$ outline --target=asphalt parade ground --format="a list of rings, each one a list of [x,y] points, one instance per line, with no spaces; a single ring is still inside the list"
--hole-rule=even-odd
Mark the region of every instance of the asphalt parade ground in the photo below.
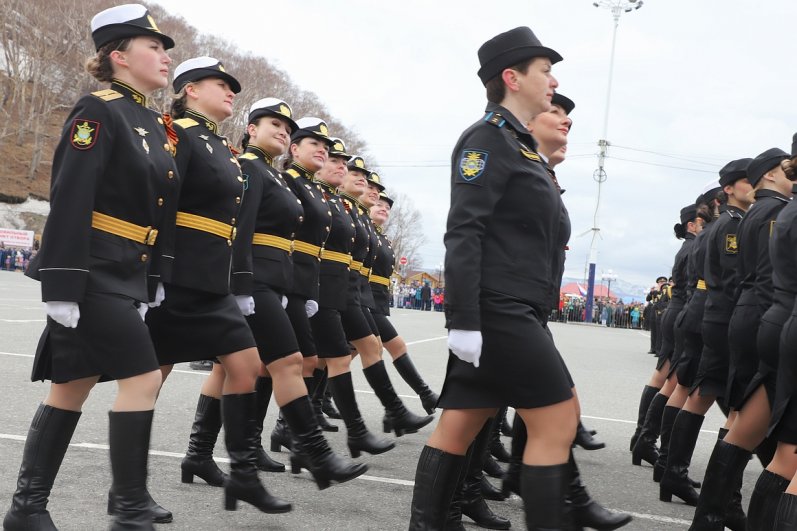
[[[194,371],[184,364],[177,366],[163,388],[156,409],[149,466],[149,488],[155,499],[174,513],[174,522],[157,526],[161,531],[251,529],[296,530],[406,530],[417,458],[435,423],[414,434],[396,439],[396,448],[385,454],[360,458],[371,466],[368,473],[354,481],[319,492],[308,473],[261,473],[262,479],[271,493],[293,502],[294,511],[281,515],[266,515],[243,503],[236,512],[223,511],[222,490],[202,483],[181,484],[179,462],[185,452],[200,386],[206,373]],[[632,467],[627,443],[634,430],[640,393],[654,368],[654,358],[647,354],[649,338],[648,332],[587,325],[553,323],[550,328],[574,378],[582,406],[582,420],[608,447],[595,451],[574,450],[583,478],[591,495],[609,509],[633,513],[634,521],[623,529],[634,530],[688,529],[694,509],[681,503],[658,502],[658,485],[652,482],[652,467]],[[0,359],[3,368],[0,391],[0,515],[7,510],[14,490],[26,434],[34,411],[47,392],[47,384],[29,381],[32,359],[45,319],[38,284],[19,273],[0,272]],[[55,523],[62,531],[107,529],[110,519],[105,513],[110,476],[107,446],[107,413],[117,389],[113,383],[98,384],[87,402],[53,490],[49,507]],[[413,361],[431,386],[438,392],[442,385],[447,357],[442,313],[407,310],[393,311],[392,321],[409,346]],[[691,477],[701,480],[723,416],[715,407],[707,415],[692,462]],[[359,407],[370,429],[381,432],[382,408],[366,381],[356,360],[352,370]],[[514,529],[525,529],[521,499],[513,497],[504,502],[488,502],[495,512],[511,519]],[[410,409],[422,414],[420,402],[391,366],[387,352],[384,357],[394,386]],[[745,510],[761,467],[756,459],[746,469],[743,492]],[[343,421],[333,420],[342,430],[326,435],[335,450],[347,454]],[[278,410],[272,400],[264,431],[264,446],[268,449],[268,438]],[[229,463],[220,437],[215,454],[223,469]],[[271,453],[275,459],[288,464],[288,453]],[[465,517],[467,529],[479,529]]]

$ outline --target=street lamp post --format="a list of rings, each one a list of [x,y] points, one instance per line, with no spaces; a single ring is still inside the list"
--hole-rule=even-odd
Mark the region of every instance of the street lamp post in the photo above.
[[[613,274],[611,268],[606,272],[601,275],[602,280],[606,280],[608,285],[607,290],[607,299],[610,299],[610,295],[611,285],[612,281],[614,281],[618,278],[616,274]]]
[[[602,183],[606,181],[607,177],[604,167],[605,160],[610,143],[607,139],[609,111],[613,76],[614,60],[617,30],[621,15],[641,8],[644,0],[599,0],[592,3],[596,8],[609,8],[614,21],[605,109],[603,128],[603,137],[597,142],[600,149],[598,157],[598,167],[592,176],[598,185],[595,210],[593,220],[592,237],[589,255],[588,283],[586,307],[586,314],[591,316],[594,294],[595,273],[598,251],[597,247],[600,230],[598,220]]]
[[[438,288],[442,287],[442,277],[444,266],[442,262],[438,264]]]

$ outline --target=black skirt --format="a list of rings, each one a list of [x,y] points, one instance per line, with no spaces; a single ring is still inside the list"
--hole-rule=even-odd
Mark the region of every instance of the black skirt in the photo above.
[[[311,329],[310,320],[307,316],[305,305],[307,301],[301,296],[294,294],[288,294],[288,303],[286,310],[289,319],[299,346],[300,351],[304,357],[311,357],[317,355],[315,340]]]
[[[657,353],[658,358],[671,359],[675,348],[675,334],[674,332],[676,319],[683,308],[683,304],[671,302],[661,317],[661,326],[660,330],[661,338],[661,345]]]
[[[310,320],[313,334],[316,339],[317,350],[319,358],[334,358],[346,356],[350,356],[351,353],[342,324],[340,312],[331,308],[321,308]]]
[[[693,385],[701,359],[703,347],[703,340],[702,335],[691,331],[683,330],[683,345],[682,352],[678,359],[674,370],[677,376],[679,385],[691,388]]]
[[[253,294],[255,305],[255,313],[245,318],[251,329],[255,339],[260,357],[265,365],[299,351],[299,346],[290,320],[285,310],[282,306],[282,294],[276,292],[266,285],[257,285]]]
[[[555,404],[572,398],[571,382],[564,368],[563,360],[534,308],[527,303],[483,288],[480,298],[481,328],[483,343],[479,368],[462,361],[450,353],[445,381],[438,406],[447,409],[488,408],[510,406],[517,408],[535,408]]]
[[[250,328],[240,310],[233,295],[229,294],[222,295],[166,284],[165,289],[165,298],[159,307],[151,309],[147,314],[147,321],[160,365],[171,365],[176,363],[211,359],[257,346]]]
[[[676,319],[676,322],[673,326],[673,348],[669,356],[669,359],[671,363],[667,377],[668,379],[675,374],[677,376],[676,371],[681,357],[683,353],[684,343],[684,329],[678,325],[679,320]]]
[[[719,323],[704,322],[702,326],[703,336],[703,349],[697,373],[690,393],[697,389],[700,396],[714,396],[718,398],[724,397],[727,388],[729,356],[728,337],[728,325]]]
[[[771,411],[776,397],[776,382],[779,359],[780,339],[783,325],[789,317],[789,312],[782,307],[772,306],[761,318],[757,336],[758,367],[755,373],[750,381],[739,405],[741,408],[762,384],[766,391]]]
[[[784,324],[780,338],[779,357],[779,363],[777,372],[776,395],[772,410],[769,433],[777,440],[789,444],[797,444],[797,401],[793,400],[797,387],[797,314],[793,314]]]
[[[726,393],[726,402],[729,408],[738,409],[743,405],[746,391],[757,370],[758,365],[757,338],[761,315],[758,306],[752,305],[743,305],[735,308],[729,323],[729,345],[730,359],[728,381],[728,387]]]
[[[398,333],[386,315],[375,312],[371,312],[372,317],[375,322],[379,332],[382,342],[386,343],[398,337]]]
[[[54,383],[63,383],[82,378],[100,375],[100,381],[124,379],[157,370],[159,365],[155,350],[149,332],[137,309],[138,302],[126,296],[121,295],[86,291],[84,300],[79,304],[80,316],[77,328],[67,328],[48,318],[36,351],[31,376],[31,381],[50,380]]]
[[[353,341],[364,338],[373,334],[372,326],[366,318],[362,306],[359,304],[348,303],[346,309],[340,314],[347,341]]]

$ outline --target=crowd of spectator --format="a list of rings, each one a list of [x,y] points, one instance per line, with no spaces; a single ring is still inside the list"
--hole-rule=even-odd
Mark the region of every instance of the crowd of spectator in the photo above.
[[[443,311],[445,292],[444,288],[432,288],[427,280],[422,283],[414,282],[410,284],[395,284],[393,287],[393,307],[398,308],[413,309],[427,311]]]
[[[620,300],[596,297],[593,304],[592,315],[588,322],[604,325],[608,327],[622,328],[647,329],[647,324],[644,319],[644,303],[634,301],[627,304]],[[560,299],[559,307],[553,310],[550,317],[550,321],[567,322],[587,322],[585,314],[585,301],[579,297],[568,297],[563,295]]]
[[[36,251],[35,250],[11,247],[6,247],[4,243],[0,242],[0,270],[11,271],[18,271],[22,272],[26,271],[31,258],[35,255]]]

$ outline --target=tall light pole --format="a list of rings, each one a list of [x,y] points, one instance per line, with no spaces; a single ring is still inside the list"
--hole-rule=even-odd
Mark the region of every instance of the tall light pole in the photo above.
[[[587,316],[591,316],[594,296],[595,273],[598,253],[599,224],[598,219],[602,183],[606,181],[607,177],[604,167],[605,160],[610,143],[607,139],[608,133],[608,123],[612,84],[617,30],[621,15],[641,8],[644,0],[599,0],[592,3],[596,8],[609,8],[614,21],[605,109],[602,138],[597,142],[600,149],[598,157],[598,167],[592,175],[598,186],[595,210],[593,220],[592,237],[589,256],[588,285],[585,310]]]
[[[614,281],[619,277],[613,273],[610,268],[607,272],[602,274],[601,279],[608,282],[607,295],[607,299],[610,299],[611,295],[610,296],[611,285],[612,281]]]

